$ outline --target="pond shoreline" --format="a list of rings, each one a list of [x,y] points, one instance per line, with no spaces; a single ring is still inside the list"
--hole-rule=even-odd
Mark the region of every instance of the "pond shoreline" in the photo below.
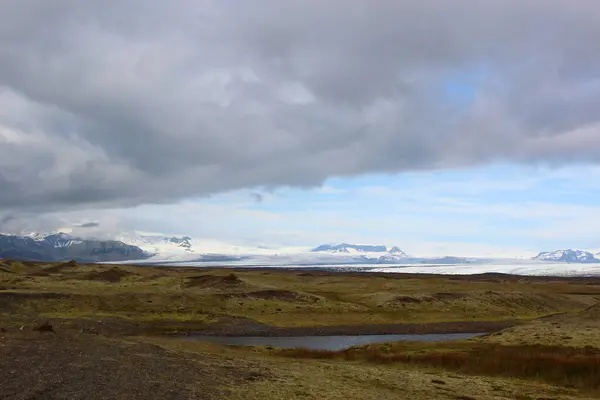
[[[179,337],[179,340],[186,340],[218,344],[228,346],[272,347],[282,349],[302,349],[322,351],[341,351],[358,346],[396,342],[441,342],[467,340],[484,335],[483,333],[455,333],[453,334],[416,334],[400,335],[342,335],[320,336],[270,337],[261,336],[257,337],[237,336],[217,336],[195,335]]]

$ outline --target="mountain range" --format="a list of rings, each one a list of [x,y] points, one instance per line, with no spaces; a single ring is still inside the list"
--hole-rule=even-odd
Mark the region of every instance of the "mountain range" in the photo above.
[[[595,255],[591,252],[579,250],[565,249],[567,250],[559,250],[548,252],[542,252],[532,258],[535,260],[550,262],[584,263],[600,263],[600,259],[596,257],[600,257],[600,253]]]
[[[360,253],[373,252],[377,252],[381,253],[389,251],[385,245],[356,245],[352,244],[342,243],[343,244],[331,245],[327,244],[321,245],[313,249],[312,252],[346,253],[347,254],[356,252]],[[399,249],[395,246],[394,249]]]
[[[195,252],[192,238],[188,236],[183,236],[179,237],[175,236],[167,236],[155,234],[145,234],[123,233],[114,237],[116,240],[135,246],[153,255],[168,253],[183,253],[183,255],[190,255]]]
[[[407,254],[398,247],[395,246],[388,250],[387,246],[383,245],[359,245],[343,243],[335,245],[323,244],[310,251],[316,253],[327,253],[345,255],[351,255],[358,256],[353,259],[357,261],[375,263],[395,263],[401,261],[405,261],[410,258]]]
[[[34,261],[68,261],[72,260],[80,262],[106,262],[147,259],[152,255],[137,247],[115,240],[86,240],[77,238],[64,233],[54,233],[46,235],[34,234],[30,236],[21,236],[0,234],[0,258],[7,258]]]
[[[448,256],[428,258],[410,256],[397,246],[389,248],[384,245],[365,245],[344,243],[338,244],[324,244],[316,247],[309,251],[283,251],[261,247],[249,248],[227,245],[217,242],[199,241],[187,236],[165,236],[157,234],[123,233],[107,240],[86,239],[60,233],[18,235],[0,234],[0,258],[39,261],[50,261],[107,262],[166,263],[197,263],[242,262],[254,265],[286,265],[361,264],[426,265],[481,264],[491,260]],[[600,262],[600,253],[595,255],[588,251],[567,249],[540,253],[529,262],[591,264]]]

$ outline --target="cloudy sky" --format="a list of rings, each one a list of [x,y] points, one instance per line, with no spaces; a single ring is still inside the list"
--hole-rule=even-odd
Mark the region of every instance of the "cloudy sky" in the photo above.
[[[420,1],[384,0],[259,0],[243,1],[221,0],[108,0],[101,2],[70,0],[1,0],[0,5],[0,231],[71,229],[81,234],[96,235],[133,229],[195,236],[256,245],[281,246],[309,246],[325,242],[353,241],[395,244],[414,254],[459,254],[526,253],[561,247],[600,248],[600,6],[596,0],[491,0]]]

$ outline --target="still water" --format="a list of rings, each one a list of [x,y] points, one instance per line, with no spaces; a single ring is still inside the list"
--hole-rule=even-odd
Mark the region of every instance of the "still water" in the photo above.
[[[324,350],[335,351],[342,350],[359,345],[403,341],[417,341],[428,342],[467,339],[482,335],[484,333],[455,333],[453,334],[417,334],[395,335],[367,335],[345,336],[308,336],[286,337],[256,337],[196,336],[191,336],[184,338],[186,339],[217,343],[225,345],[250,346],[270,346],[280,348],[300,348],[316,350]]]

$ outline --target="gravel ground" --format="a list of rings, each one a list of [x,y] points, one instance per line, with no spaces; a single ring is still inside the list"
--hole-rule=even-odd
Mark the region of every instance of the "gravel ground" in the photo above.
[[[0,382],[0,399],[14,400],[27,399],[195,399],[214,399],[227,398],[226,394],[220,390],[222,386],[262,379],[262,374],[251,370],[248,366],[240,367],[230,361],[186,353],[171,352],[154,345],[90,334],[74,334],[43,332],[30,332],[8,333],[0,333],[0,370],[3,376]]]

